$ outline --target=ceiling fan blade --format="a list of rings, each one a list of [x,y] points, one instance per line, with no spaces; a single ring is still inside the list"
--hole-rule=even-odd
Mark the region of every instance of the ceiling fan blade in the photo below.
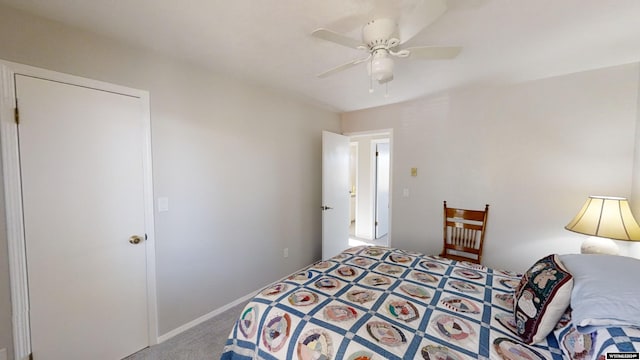
[[[446,47],[424,46],[419,47],[413,47],[404,49],[409,51],[410,53],[408,57],[411,59],[424,59],[428,60],[451,59],[455,58],[461,51],[463,49],[460,47]]]
[[[404,11],[399,20],[399,32],[401,43],[402,44],[406,42],[412,38],[442,15],[447,9],[446,3],[442,0],[419,0],[419,2],[413,7]]]
[[[324,28],[319,28],[312,32],[312,36],[344,46],[357,49],[363,45],[361,41],[350,38],[343,35]]]
[[[361,63],[367,61],[371,58],[371,54],[369,56],[364,58],[358,59],[352,61],[338,66],[317,75],[318,78],[325,78],[329,76],[344,70],[348,69]]]

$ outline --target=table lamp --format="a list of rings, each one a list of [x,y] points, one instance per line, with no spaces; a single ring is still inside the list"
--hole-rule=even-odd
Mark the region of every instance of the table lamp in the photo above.
[[[589,197],[580,211],[565,227],[564,229],[591,236],[581,244],[581,253],[586,254],[604,254],[619,255],[619,249],[617,244],[611,239],[629,241],[640,241],[640,227],[632,214],[627,198],[600,196],[589,196]]]

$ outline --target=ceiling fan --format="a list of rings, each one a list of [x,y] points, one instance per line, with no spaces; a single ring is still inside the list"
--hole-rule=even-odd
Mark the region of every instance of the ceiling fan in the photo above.
[[[420,0],[413,8],[409,9],[408,16],[404,17],[400,16],[398,20],[386,14],[378,14],[362,28],[362,41],[357,40],[324,28],[320,28],[313,31],[312,36],[348,47],[366,51],[368,53],[366,57],[356,59],[328,70],[317,75],[320,78],[324,78],[362,63],[369,62],[368,67],[371,81],[377,80],[381,85],[393,80],[394,57],[414,59],[453,59],[459,54],[462,48],[450,46],[446,47],[420,46],[403,48],[402,45],[408,41],[443,14],[446,10],[445,0]]]

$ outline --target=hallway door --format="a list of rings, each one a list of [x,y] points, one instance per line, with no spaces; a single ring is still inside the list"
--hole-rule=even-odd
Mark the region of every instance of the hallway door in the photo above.
[[[350,223],[349,210],[350,191],[349,180],[349,167],[350,147],[349,138],[339,134],[323,131],[322,138],[322,240],[322,256],[325,260],[338,254],[349,247],[349,227]]]

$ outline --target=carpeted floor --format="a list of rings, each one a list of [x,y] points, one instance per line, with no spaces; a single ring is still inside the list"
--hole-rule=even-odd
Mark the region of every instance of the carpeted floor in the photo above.
[[[164,342],[142,350],[122,360],[219,360],[224,348],[224,344],[236,320],[246,303],[241,303],[219,315]]]

